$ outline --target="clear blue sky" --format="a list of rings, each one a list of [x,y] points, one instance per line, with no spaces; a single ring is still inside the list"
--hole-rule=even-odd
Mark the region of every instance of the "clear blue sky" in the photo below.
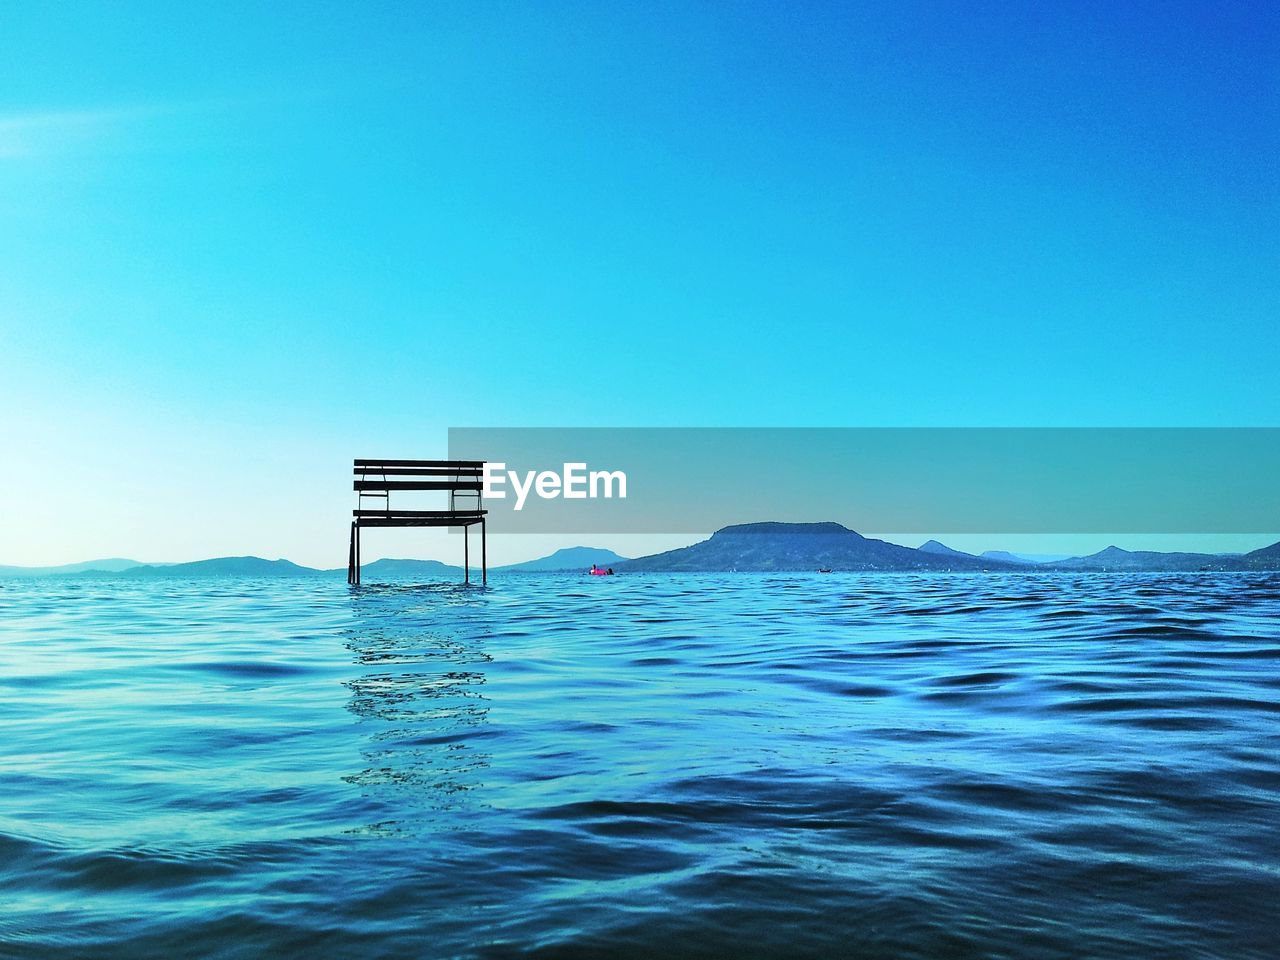
[[[5,4],[0,16],[0,430],[5,456],[0,562],[53,563],[111,554],[167,560],[250,552],[333,566],[343,563],[352,455],[441,455],[450,425],[1277,425],[1280,396],[1280,9],[1271,3],[917,4],[814,4]],[[543,545],[498,544],[499,559],[520,559]],[[439,552],[390,538],[378,553]]]

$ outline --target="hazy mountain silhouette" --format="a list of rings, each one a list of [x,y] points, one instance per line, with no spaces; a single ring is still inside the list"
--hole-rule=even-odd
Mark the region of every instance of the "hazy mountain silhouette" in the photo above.
[[[462,578],[463,570],[460,565],[452,565],[436,560],[384,558],[362,564],[362,579],[372,579],[387,578],[396,580],[447,577],[451,579]],[[472,564],[472,574],[479,575],[479,564]],[[346,567],[329,572],[346,574]]]
[[[604,567],[615,566],[624,562],[628,559],[608,549],[580,546],[559,549],[547,556],[532,560],[500,567],[494,570],[505,572],[544,572],[574,570],[587,570],[594,563]]]
[[[1146,571],[1280,570],[1280,542],[1243,555],[1180,552],[1126,551],[1114,546],[1089,556],[1055,561],[1030,559],[1010,553],[977,557],[957,551],[933,539],[915,549],[865,537],[836,523],[754,523],[727,527],[714,533],[711,538],[691,546],[631,560],[621,566],[624,571],[719,571],[818,570],[968,570],[1013,571],[1019,570]]]
[[[98,571],[107,572],[117,572],[144,565],[138,561],[122,558],[108,558],[54,566],[32,567],[0,565],[0,576],[44,576]]]
[[[1041,565],[1048,568],[1063,570],[1115,571],[1185,572],[1207,570],[1237,570],[1246,568],[1241,562],[1243,558],[1237,556],[1184,552],[1128,551],[1112,545],[1094,554]],[[1276,569],[1276,566],[1269,567],[1261,566],[1262,569]]]
[[[187,578],[191,577],[242,576],[302,577],[322,575],[323,571],[295,564],[285,559],[269,560],[254,556],[226,557],[166,565],[141,565],[118,572],[116,576],[153,578],[158,577]]]
[[[982,557],[1018,564],[1029,565],[1035,565],[1071,559],[1071,555],[1065,554],[1043,554],[1021,553],[999,550],[989,550],[982,553]]]
[[[701,570],[782,571],[829,569],[836,570],[963,570],[1010,569],[1009,565],[980,559],[954,551],[943,553],[925,551],[864,537],[838,523],[790,523],[765,522],[730,526],[717,531],[707,540],[686,547],[628,561],[620,569],[627,571],[697,571]]]
[[[593,562],[623,571],[808,571],[822,569],[857,571],[955,570],[960,571],[1060,571],[1109,572],[1280,571],[1280,541],[1243,555],[1124,550],[1114,545],[1091,555],[1051,561],[1003,551],[988,551],[979,557],[957,551],[933,539],[916,549],[865,537],[837,523],[798,523],[763,522],[724,527],[706,540],[683,548],[629,560],[606,548],[574,547],[560,549],[548,556],[491,569],[489,573],[586,570]],[[89,576],[95,577],[178,578],[230,576],[273,577],[345,576],[345,567],[322,570],[279,560],[243,555],[172,564],[143,564],[120,557],[51,567],[0,566],[0,577]],[[462,567],[436,560],[388,559],[371,561],[363,566],[365,578],[401,580],[461,579]]]
[[[975,559],[974,555],[961,552],[954,549],[934,539],[930,539],[917,548],[919,551],[936,554],[942,556],[947,556],[966,557],[971,559]]]

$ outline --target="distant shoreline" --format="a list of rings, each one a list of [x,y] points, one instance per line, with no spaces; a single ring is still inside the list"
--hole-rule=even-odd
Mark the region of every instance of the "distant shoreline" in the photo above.
[[[943,572],[962,573],[1124,573],[1147,572],[1182,573],[1235,573],[1280,571],[1280,542],[1243,554],[1210,554],[1190,552],[1131,551],[1112,546],[1091,555],[1048,561],[1029,559],[1007,551],[989,551],[982,555],[967,554],[933,540],[914,548],[863,536],[837,523],[787,523],[767,522],[729,526],[698,543],[645,557],[627,558],[603,547],[568,547],[534,560],[491,568],[490,574],[569,573],[588,570],[592,563],[613,567],[619,574],[648,572],[677,573],[799,573],[829,570],[833,573]],[[110,578],[188,578],[230,576],[273,577],[335,577],[346,574],[345,566],[325,569],[299,565],[285,559],[270,560],[252,555],[169,564],[146,564],[120,558],[54,567],[0,566],[0,578],[77,577]],[[462,567],[435,560],[381,559],[364,565],[367,576],[405,579],[461,576]]]

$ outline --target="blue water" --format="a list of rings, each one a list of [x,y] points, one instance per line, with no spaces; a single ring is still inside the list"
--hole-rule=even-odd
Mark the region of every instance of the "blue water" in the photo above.
[[[478,587],[350,587],[330,580],[133,581],[125,579],[0,581],[0,955],[7,957],[823,957],[1269,958],[1280,955],[1280,583],[1277,575],[1008,575],[652,576],[510,577]]]

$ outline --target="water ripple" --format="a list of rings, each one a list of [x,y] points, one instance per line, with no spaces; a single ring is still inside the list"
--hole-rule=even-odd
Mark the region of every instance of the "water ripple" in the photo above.
[[[1028,575],[938,575],[495,577],[488,588],[259,580],[148,582],[106,579],[0,581],[0,955],[7,957],[792,957],[1125,957],[1271,959],[1280,883],[1280,579],[1273,575]]]

